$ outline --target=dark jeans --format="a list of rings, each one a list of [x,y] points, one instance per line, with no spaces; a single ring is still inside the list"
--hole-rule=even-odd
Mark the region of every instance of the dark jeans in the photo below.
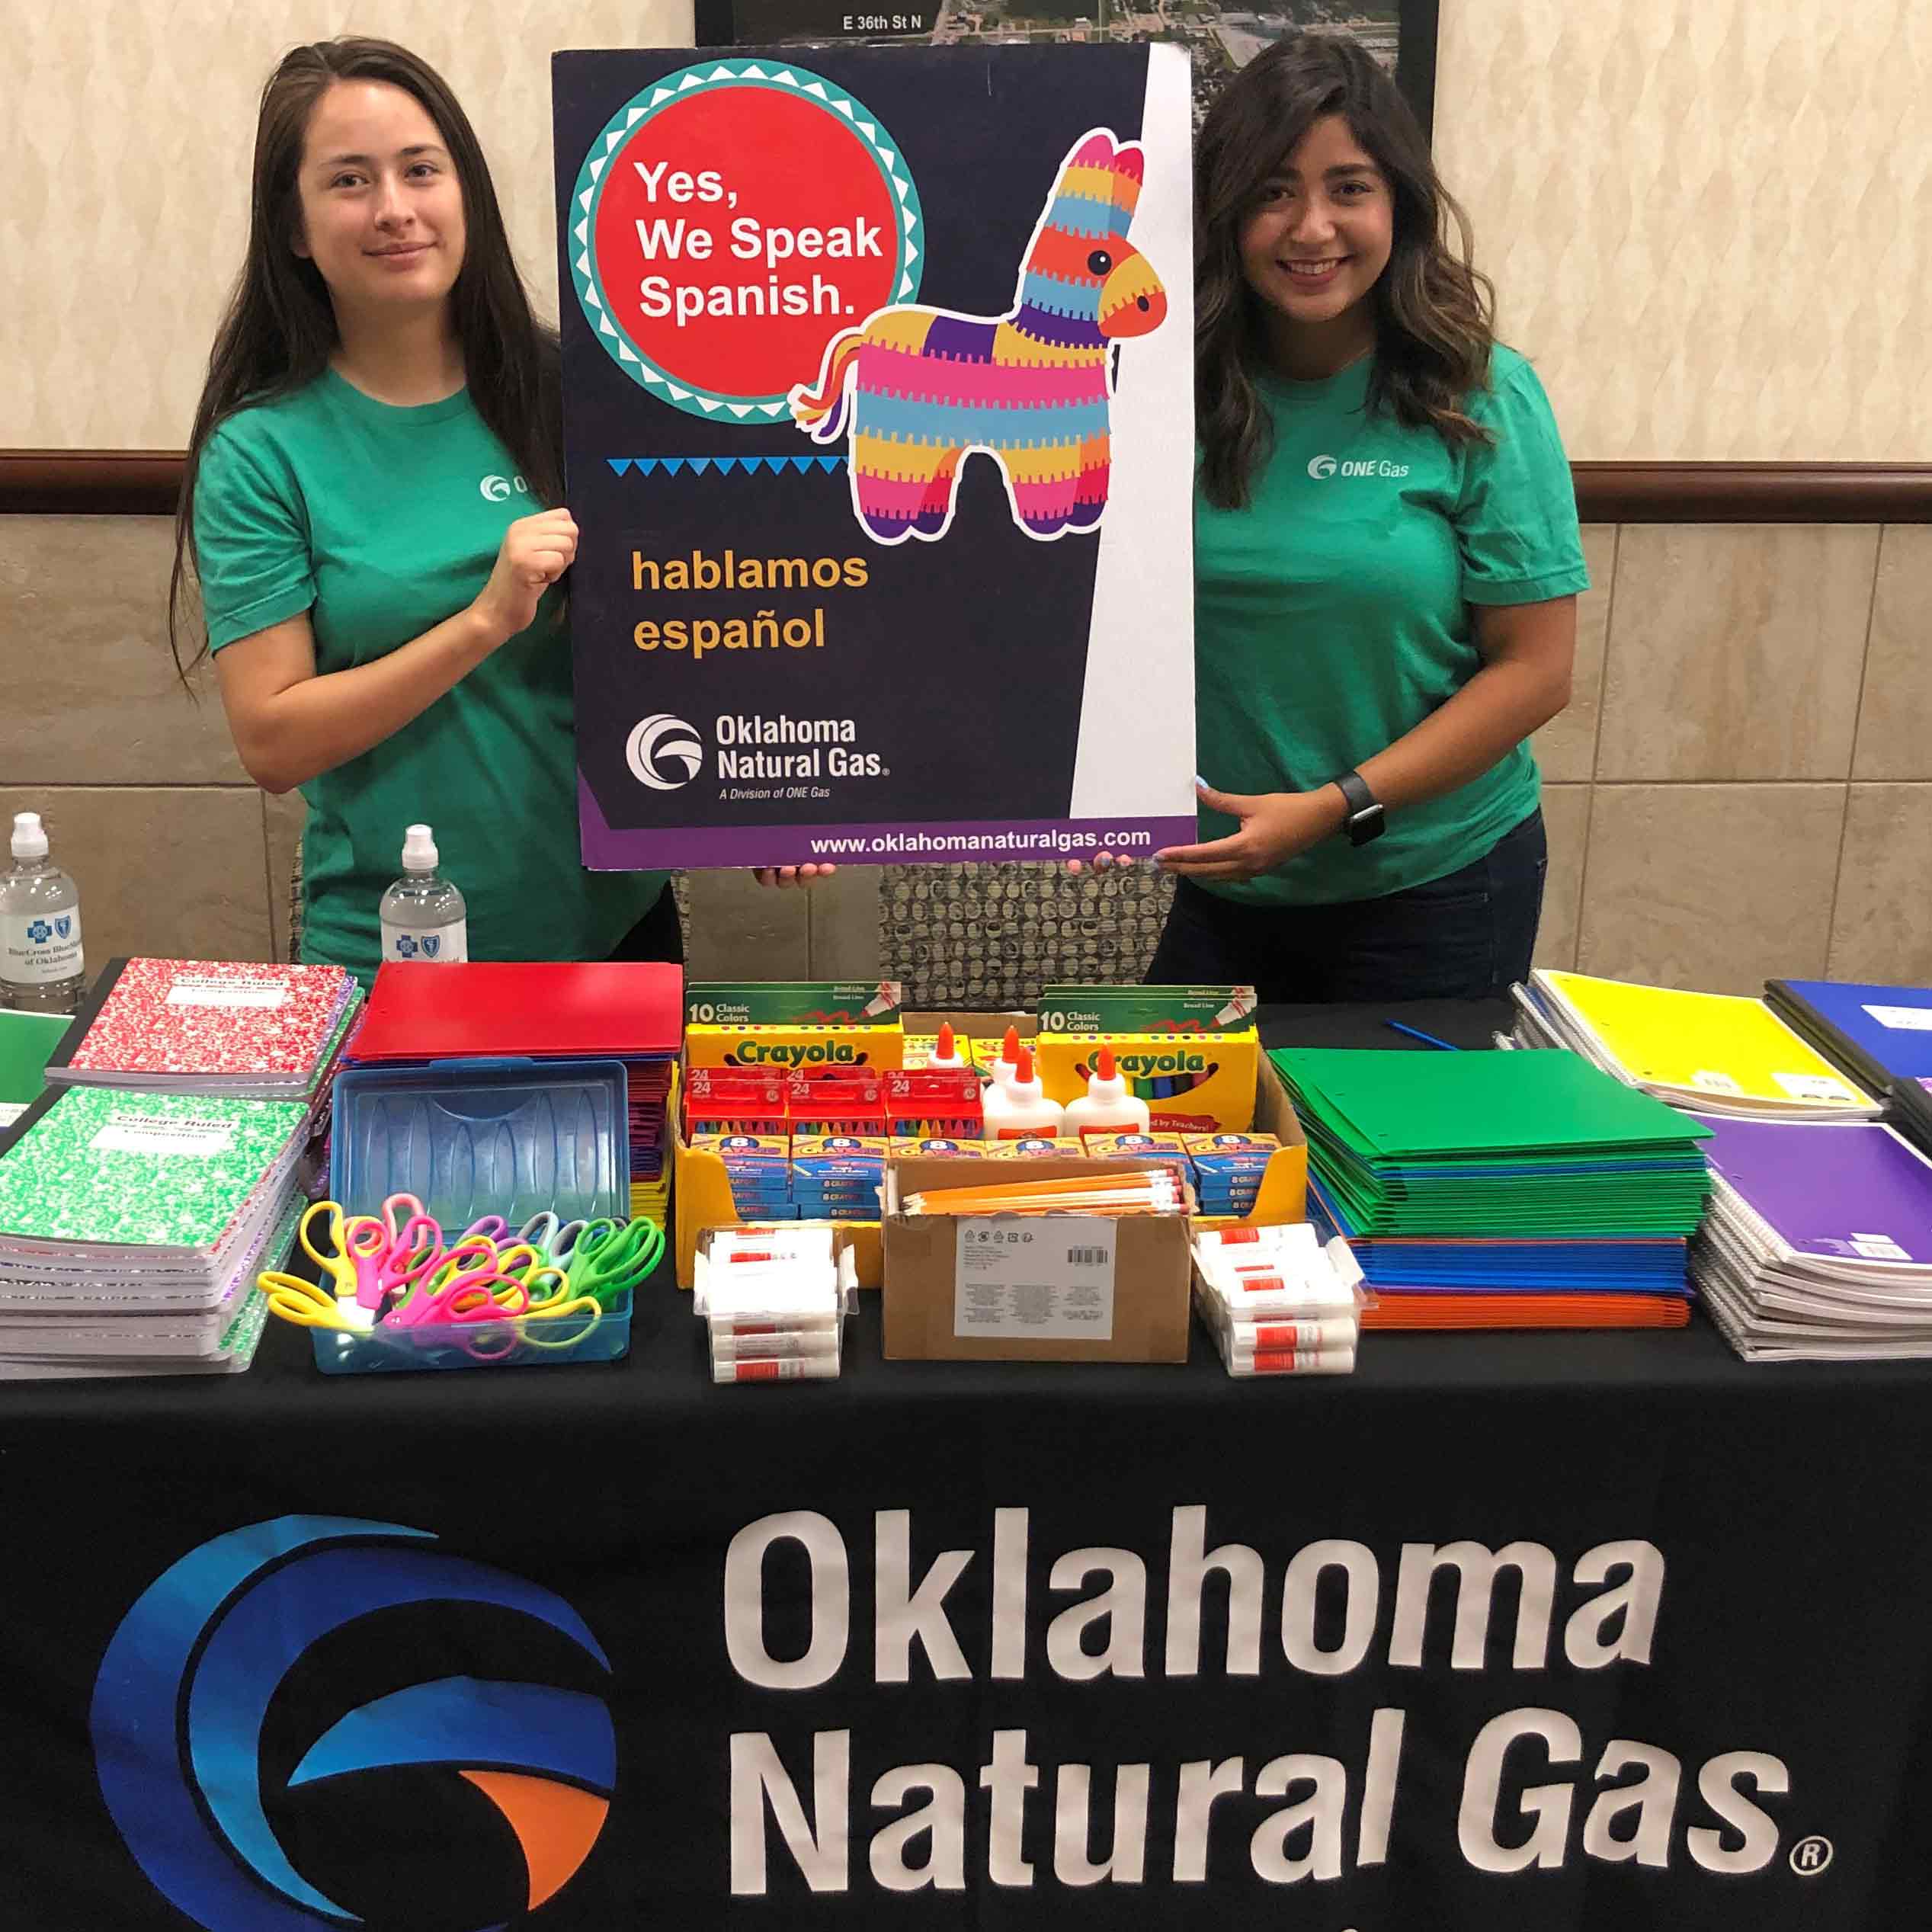
[[[1495,994],[1528,975],[1539,922],[1548,857],[1543,822],[1539,810],[1504,836],[1483,857],[1447,876],[1380,897],[1347,902],[1296,906],[1257,906],[1220,898],[1183,879],[1146,979],[1150,985],[1253,983],[1262,1002],[1290,1004],[1479,998]]]
[[[682,963],[684,957],[682,932],[673,890],[668,883],[658,899],[617,945],[609,956],[610,960],[622,962],[656,962]]]

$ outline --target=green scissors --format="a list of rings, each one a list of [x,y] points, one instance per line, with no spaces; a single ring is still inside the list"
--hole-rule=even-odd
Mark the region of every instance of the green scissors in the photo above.
[[[665,1247],[664,1230],[657,1223],[641,1216],[626,1224],[607,1220],[594,1221],[578,1235],[568,1251],[566,1265],[569,1290],[573,1296],[587,1296],[605,1306],[619,1294],[639,1286],[658,1265]]]

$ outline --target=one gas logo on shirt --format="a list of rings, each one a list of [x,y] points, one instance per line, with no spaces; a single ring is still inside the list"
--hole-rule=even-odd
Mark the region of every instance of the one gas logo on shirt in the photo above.
[[[1409,466],[1386,460],[1338,460],[1332,455],[1322,453],[1311,458],[1306,466],[1307,473],[1312,479],[1324,480],[1338,476],[1345,478],[1375,476],[1387,478],[1405,478],[1409,473]]]
[[[495,502],[506,500],[514,492],[519,495],[528,494],[528,484],[521,475],[509,478],[492,474],[481,479],[479,487],[480,494],[485,500]]]

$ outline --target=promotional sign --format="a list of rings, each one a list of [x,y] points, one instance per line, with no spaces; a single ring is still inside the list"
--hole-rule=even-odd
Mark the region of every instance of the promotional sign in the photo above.
[[[1194,838],[1191,610],[1192,338],[1188,67],[1177,48],[1109,47],[824,48],[801,62],[758,53],[571,53],[553,62],[569,500],[582,533],[571,597],[584,859],[594,869],[851,861],[1053,859],[1102,848],[1144,854]]]

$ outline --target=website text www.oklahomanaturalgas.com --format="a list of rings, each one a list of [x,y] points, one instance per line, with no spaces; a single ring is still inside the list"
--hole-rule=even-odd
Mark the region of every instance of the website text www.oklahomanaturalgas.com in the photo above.
[[[1145,850],[1153,844],[1153,835],[1145,828],[1107,832],[1085,832],[1059,829],[951,833],[899,832],[812,839],[809,843],[813,857],[883,856],[923,853],[966,857],[976,853],[1034,851],[1062,855],[1079,851]]]

